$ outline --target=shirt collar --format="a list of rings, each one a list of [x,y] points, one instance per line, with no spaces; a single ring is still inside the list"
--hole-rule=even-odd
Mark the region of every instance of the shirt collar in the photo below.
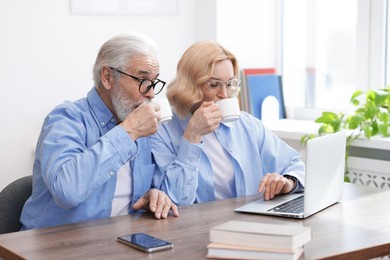
[[[221,122],[221,124],[229,128],[234,124],[234,121],[230,121],[232,122]]]
[[[87,99],[90,107],[96,117],[98,121],[100,126],[102,127],[106,126],[110,122],[115,124],[116,120],[112,113],[111,112],[101,98],[98,93],[95,87],[87,94]]]

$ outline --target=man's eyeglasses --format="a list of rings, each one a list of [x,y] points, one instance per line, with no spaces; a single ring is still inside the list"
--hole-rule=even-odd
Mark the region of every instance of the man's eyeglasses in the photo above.
[[[226,82],[219,80],[211,80],[207,82],[209,90],[212,91],[220,91],[223,87],[225,84],[226,86],[227,95],[230,97],[234,95],[239,87],[240,83],[240,80],[236,78],[233,78]]]
[[[111,69],[119,73],[127,76],[132,78],[132,79],[136,80],[140,83],[139,87],[139,91],[141,94],[145,94],[149,92],[152,87],[155,95],[159,94],[163,89],[166,83],[166,82],[159,79],[156,79],[154,82],[148,79],[141,79],[137,77],[131,75],[112,67],[108,67]]]

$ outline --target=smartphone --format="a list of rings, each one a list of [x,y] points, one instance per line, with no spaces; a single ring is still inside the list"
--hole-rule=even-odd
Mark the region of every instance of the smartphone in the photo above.
[[[157,238],[144,233],[136,233],[131,235],[119,236],[117,239],[117,241],[140,250],[150,253],[163,250],[172,249],[173,247],[173,243],[159,239]]]

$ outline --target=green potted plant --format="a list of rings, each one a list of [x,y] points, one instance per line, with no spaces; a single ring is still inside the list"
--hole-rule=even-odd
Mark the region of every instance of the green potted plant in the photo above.
[[[348,168],[347,164],[348,158],[349,148],[352,142],[358,138],[361,137],[369,139],[373,136],[380,135],[378,136],[388,137],[390,133],[389,121],[390,113],[390,87],[382,89],[370,90],[365,91],[359,90],[354,92],[350,100],[351,103],[355,108],[354,112],[350,113],[346,113],[342,112],[338,113],[330,112],[323,112],[321,116],[314,121],[321,124],[318,131],[318,135],[336,132],[345,129],[349,130],[347,136],[345,181],[350,182],[347,176],[348,172]],[[306,135],[301,138],[301,142],[305,143],[310,139],[315,137],[315,135]]]

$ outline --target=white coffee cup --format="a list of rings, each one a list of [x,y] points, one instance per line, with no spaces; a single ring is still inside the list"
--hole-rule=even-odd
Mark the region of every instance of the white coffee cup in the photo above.
[[[229,98],[218,100],[216,103],[221,111],[222,113],[222,122],[228,122],[233,121],[238,119],[240,115],[240,109],[239,105],[238,100],[235,96],[234,98]]]
[[[172,118],[173,116],[170,104],[167,98],[159,98],[154,100],[151,102],[157,104],[160,106],[160,110],[158,112],[160,116],[159,124],[160,123],[173,119]]]

